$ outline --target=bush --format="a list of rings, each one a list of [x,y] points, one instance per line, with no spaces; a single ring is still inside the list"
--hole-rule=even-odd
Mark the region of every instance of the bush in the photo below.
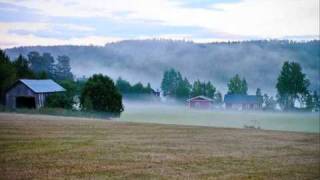
[[[64,93],[55,93],[57,94],[53,94],[47,97],[45,103],[45,107],[54,108],[58,108],[71,109],[74,103],[73,101],[73,97],[71,96],[69,96]]]
[[[89,78],[88,80],[85,84],[82,91],[80,98],[80,103],[83,110],[90,111],[108,112],[112,113],[119,114],[123,111],[122,99],[122,95],[119,92],[114,83],[112,79],[111,80],[108,76],[104,76],[101,74],[96,74]]]

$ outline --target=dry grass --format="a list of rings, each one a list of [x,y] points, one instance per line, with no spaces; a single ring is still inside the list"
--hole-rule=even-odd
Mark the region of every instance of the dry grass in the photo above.
[[[320,151],[319,134],[310,134],[255,130],[195,127],[187,126],[164,125],[129,123],[55,116],[10,114],[0,113],[0,179],[77,179],[81,178],[102,179],[110,178],[115,179],[316,179],[320,178]]]

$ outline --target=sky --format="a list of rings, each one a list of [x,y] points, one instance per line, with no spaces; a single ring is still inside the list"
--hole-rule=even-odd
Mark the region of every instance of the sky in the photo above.
[[[108,43],[131,39],[165,39],[186,40],[200,43],[222,41],[235,41],[265,39],[277,39],[308,40],[319,39],[319,0],[0,0],[0,48],[7,48],[19,46],[38,45],[104,45]]]

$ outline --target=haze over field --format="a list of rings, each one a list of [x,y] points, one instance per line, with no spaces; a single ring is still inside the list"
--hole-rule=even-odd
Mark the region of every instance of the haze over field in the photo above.
[[[27,55],[30,51],[49,52],[54,56],[65,54],[71,58],[72,72],[79,77],[83,75],[88,76],[95,73],[103,73],[110,76],[115,79],[120,76],[132,82],[141,81],[145,83],[150,82],[155,88],[159,88],[164,71],[170,68],[174,68],[178,70],[191,81],[199,79],[212,81],[217,88],[222,92],[226,92],[227,84],[228,80],[237,73],[246,78],[249,85],[249,92],[254,93],[257,88],[261,88],[265,92],[275,94],[275,84],[282,65],[284,61],[294,61],[300,63],[304,72],[311,81],[311,89],[316,90],[319,86],[320,41],[301,42],[281,41],[255,41],[232,43],[210,43],[200,44],[191,42],[163,40],[131,40],[108,44],[104,46],[45,46],[23,47],[8,49],[6,51],[12,58],[16,57],[20,54]]]

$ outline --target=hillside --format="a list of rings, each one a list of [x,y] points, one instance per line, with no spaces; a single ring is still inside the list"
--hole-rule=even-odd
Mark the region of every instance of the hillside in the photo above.
[[[89,75],[95,73],[103,73],[115,78],[120,76],[132,82],[142,81],[143,82],[151,82],[154,87],[159,87],[164,69],[165,70],[172,67],[180,71],[192,81],[197,79],[210,80],[217,86],[219,90],[225,92],[228,79],[236,73],[246,77],[249,85],[249,92],[253,93],[258,86],[265,92],[265,91],[274,93],[276,80],[283,62],[288,60],[298,62],[302,65],[303,70],[311,81],[311,88],[316,90],[320,83],[318,79],[319,73],[320,51],[320,41],[301,42],[283,41],[255,41],[224,43],[214,43],[200,44],[182,41],[158,40],[129,40],[116,43],[107,44],[104,46],[45,46],[19,47],[5,50],[12,59],[20,54],[27,55],[29,51],[49,52],[55,56],[65,54],[71,58],[72,71],[76,76]]]

